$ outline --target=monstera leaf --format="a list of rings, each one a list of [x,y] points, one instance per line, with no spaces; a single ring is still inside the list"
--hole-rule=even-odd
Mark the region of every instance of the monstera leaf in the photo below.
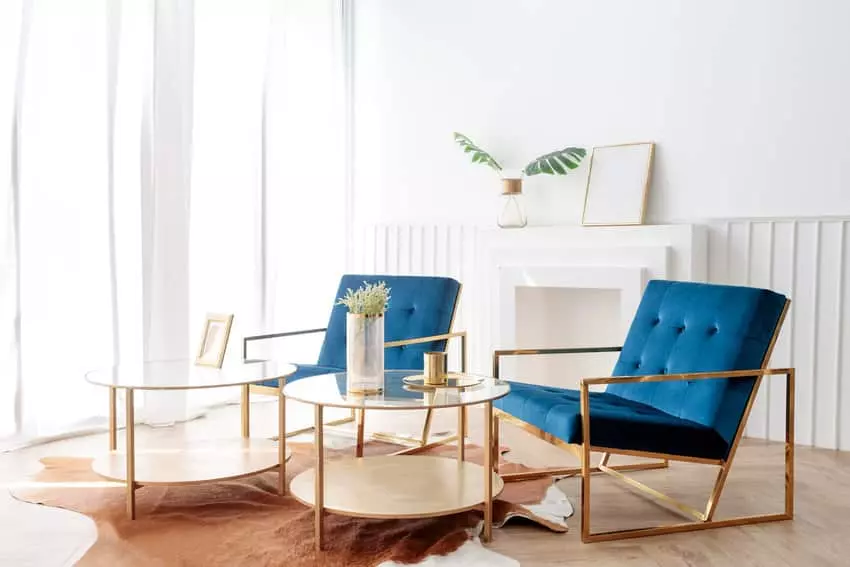
[[[539,174],[558,175],[563,175],[567,174],[569,170],[576,169],[579,165],[582,159],[586,154],[586,150],[582,148],[573,147],[569,147],[540,156],[528,164],[523,171],[526,176],[530,176]]]
[[[479,147],[470,139],[466,136],[460,133],[454,132],[454,140],[462,147],[465,153],[472,153],[472,163],[482,163],[487,165],[496,171],[500,171],[502,167],[490,154]]]

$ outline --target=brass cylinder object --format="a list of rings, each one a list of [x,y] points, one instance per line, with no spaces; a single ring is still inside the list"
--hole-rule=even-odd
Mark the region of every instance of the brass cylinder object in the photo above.
[[[502,195],[513,195],[522,193],[522,178],[506,178],[502,180],[503,182],[503,186]]]
[[[445,352],[424,352],[424,383],[428,385],[442,385],[446,384],[446,361],[447,357]]]

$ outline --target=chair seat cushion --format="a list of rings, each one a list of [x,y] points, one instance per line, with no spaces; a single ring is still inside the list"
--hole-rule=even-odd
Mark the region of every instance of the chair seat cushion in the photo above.
[[[651,406],[608,393],[591,391],[590,396],[590,423],[591,445],[616,449],[654,452],[712,459],[721,459],[725,457],[728,447],[723,438],[712,428],[665,413]],[[579,391],[511,382],[511,393],[507,396],[493,403],[495,407],[567,443],[582,444],[582,426]]]
[[[297,364],[297,371],[286,379],[287,383],[295,381],[307,377],[330,373],[345,372],[345,369],[326,366],[322,366],[313,364]],[[261,383],[262,386],[277,387],[278,385],[277,380],[273,379]]]

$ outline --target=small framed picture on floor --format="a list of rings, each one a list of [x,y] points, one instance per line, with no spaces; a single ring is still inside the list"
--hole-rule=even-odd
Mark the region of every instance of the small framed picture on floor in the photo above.
[[[224,315],[220,314],[208,314],[204,326],[204,330],[197,354],[195,364],[201,366],[208,366],[217,368],[221,368],[225,353],[234,316],[231,314]]]

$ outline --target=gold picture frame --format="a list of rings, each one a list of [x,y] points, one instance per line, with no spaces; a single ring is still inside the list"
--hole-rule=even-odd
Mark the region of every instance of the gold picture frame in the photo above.
[[[195,360],[195,364],[199,366],[205,366],[221,368],[226,350],[233,321],[234,314],[208,314],[204,325],[203,332],[196,356]]]
[[[582,218],[582,226],[622,226],[643,225],[645,216],[649,189],[651,181],[655,149],[655,142],[634,142],[613,145],[595,146],[592,151],[588,172]],[[617,173],[613,173],[610,163],[616,163],[618,159],[621,165],[626,165],[626,172],[621,166]],[[631,207],[631,212],[610,210],[612,204],[616,207]],[[600,205],[594,205],[602,198],[603,208],[609,204],[609,211],[599,212]],[[604,154],[607,167],[604,172],[600,173]],[[634,171],[642,173],[642,179],[634,180]],[[594,187],[594,170],[597,174],[596,179],[598,187]]]

